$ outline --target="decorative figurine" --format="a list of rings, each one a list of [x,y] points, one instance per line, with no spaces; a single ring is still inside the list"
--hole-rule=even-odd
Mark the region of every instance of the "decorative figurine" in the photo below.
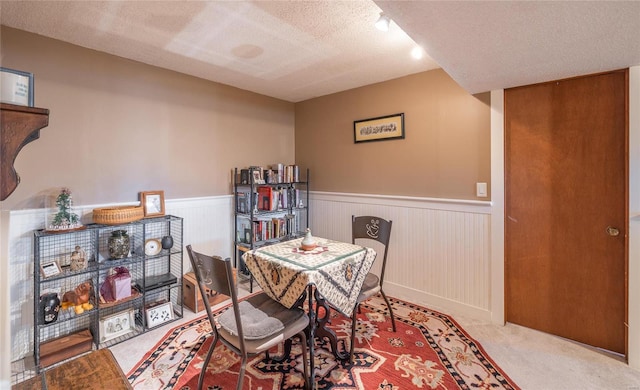
[[[305,236],[301,243],[301,249],[306,251],[315,249],[317,246],[315,239],[313,237],[309,228],[308,229],[307,227]]]
[[[62,299],[62,308],[64,309],[73,308],[76,314],[82,314],[86,310],[91,310],[93,307],[91,300],[93,293],[93,287],[92,282],[89,280],[77,286],[74,290],[65,292]]]
[[[51,221],[48,221],[47,226],[47,230],[54,231],[77,229],[83,228],[83,226],[78,215],[72,212],[72,200],[71,191],[67,188],[63,188],[57,197],[55,202],[58,210],[52,217]]]
[[[76,246],[74,251],[72,253],[70,259],[70,267],[72,271],[79,271],[87,268],[87,263],[85,253],[80,246]]]
[[[48,293],[40,296],[39,306],[41,318],[43,324],[47,324],[55,322],[57,319],[61,304],[57,293]]]

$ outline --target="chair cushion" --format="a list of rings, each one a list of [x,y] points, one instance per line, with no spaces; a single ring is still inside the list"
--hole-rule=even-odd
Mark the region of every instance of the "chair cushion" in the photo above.
[[[380,280],[378,276],[372,273],[368,273],[363,284],[359,295],[357,301],[362,302],[372,296],[376,295],[381,289],[380,284]]]
[[[279,303],[273,300],[265,294],[261,293],[244,300],[240,301],[238,305],[243,328],[243,335],[245,339],[252,340],[265,338],[277,333],[282,332],[287,325],[294,322],[304,315],[304,311],[297,309],[287,309]],[[218,316],[218,322],[222,328],[232,335],[237,336],[238,333],[233,308],[231,308]]]

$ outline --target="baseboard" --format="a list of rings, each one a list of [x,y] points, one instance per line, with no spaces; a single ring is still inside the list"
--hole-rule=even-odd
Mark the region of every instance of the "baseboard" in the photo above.
[[[396,298],[421,305],[433,310],[438,311],[453,317],[462,316],[478,320],[491,322],[491,312],[487,310],[444,298],[421,291],[385,281],[384,286],[384,290],[387,295]]]

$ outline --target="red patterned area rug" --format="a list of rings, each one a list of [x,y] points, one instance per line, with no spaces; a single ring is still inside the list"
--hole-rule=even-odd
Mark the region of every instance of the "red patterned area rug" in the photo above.
[[[334,358],[327,341],[317,341],[314,353],[316,371],[315,372],[316,389],[372,389],[393,390],[416,389],[520,389],[517,385],[497,366],[478,343],[474,340],[452,319],[446,315],[396,299],[390,298],[396,317],[397,332],[392,332],[390,318],[384,315],[386,307],[382,298],[375,297],[362,304],[356,339],[355,363],[350,366]],[[127,377],[134,389],[196,389],[198,377],[211,341],[209,323],[205,316],[172,329],[130,372]],[[303,388],[303,371],[301,350],[296,339],[291,353],[292,358],[279,363],[265,359],[265,354],[249,359],[243,389],[272,390]],[[211,390],[235,389],[240,365],[239,357],[219,343],[210,362],[205,379],[205,388]],[[331,320],[331,327],[340,339],[339,345],[341,350],[345,339],[347,346],[350,333],[350,319],[334,313]],[[270,351],[271,356],[281,356],[281,346]]]

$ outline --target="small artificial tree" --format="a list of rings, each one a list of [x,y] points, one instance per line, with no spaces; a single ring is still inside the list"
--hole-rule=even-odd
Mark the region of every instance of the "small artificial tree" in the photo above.
[[[67,188],[63,188],[61,192],[58,196],[56,200],[56,206],[58,207],[58,211],[55,216],[52,222],[53,227],[60,229],[65,229],[74,227],[79,224],[79,218],[77,214],[71,212],[72,199],[71,195],[71,191]]]

